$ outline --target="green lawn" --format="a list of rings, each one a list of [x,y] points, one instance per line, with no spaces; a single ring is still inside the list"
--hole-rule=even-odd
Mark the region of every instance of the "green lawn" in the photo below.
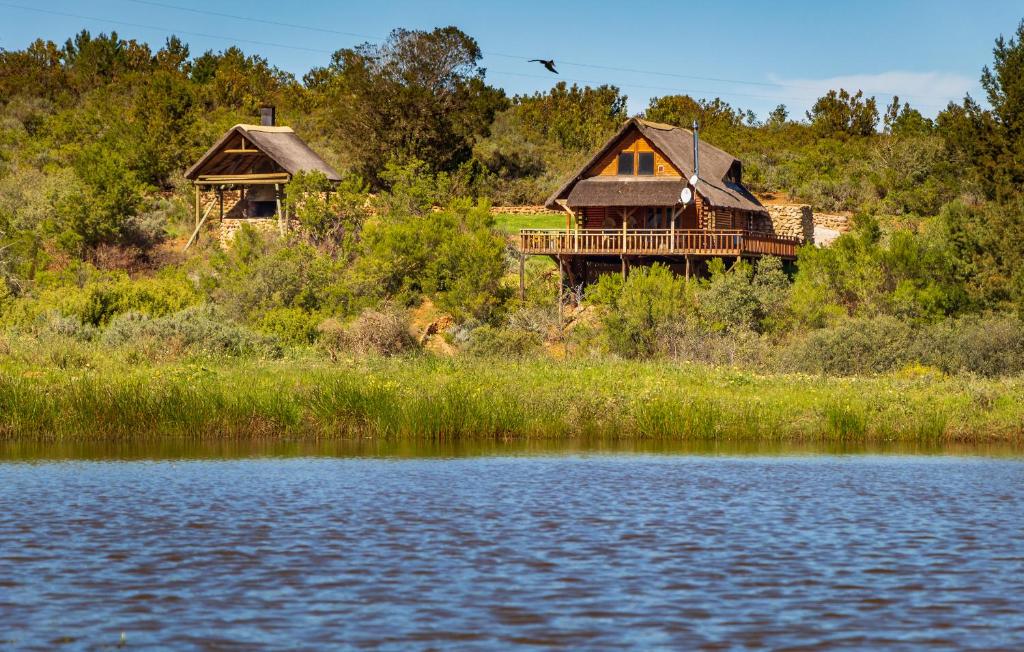
[[[524,228],[548,229],[559,228],[565,228],[566,220],[565,215],[551,214],[503,214],[495,214],[495,225],[500,230],[509,233],[515,233]]]

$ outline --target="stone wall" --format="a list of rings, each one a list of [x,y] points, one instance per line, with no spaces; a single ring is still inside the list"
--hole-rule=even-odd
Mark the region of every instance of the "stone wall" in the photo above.
[[[841,233],[845,233],[850,231],[850,221],[848,217],[843,215],[815,213],[813,221],[815,226],[821,227],[837,231]]]
[[[564,211],[548,209],[541,205],[528,205],[524,206],[492,206],[490,209],[491,214],[564,214]]]
[[[226,218],[220,223],[217,236],[222,248],[228,247],[243,224],[247,224],[261,233],[268,234],[279,234],[279,220],[275,217],[273,218],[246,218],[242,219],[230,218]],[[295,229],[298,225],[296,220],[289,220],[289,229]]]
[[[803,242],[809,242],[813,240],[813,231],[815,222],[813,212],[810,206],[805,204],[786,204],[784,205],[772,205],[766,206],[771,222],[771,231],[778,235],[796,236]]]

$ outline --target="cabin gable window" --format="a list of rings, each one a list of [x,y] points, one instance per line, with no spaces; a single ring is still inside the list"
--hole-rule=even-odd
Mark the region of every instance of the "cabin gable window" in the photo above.
[[[634,152],[630,151],[620,152],[618,157],[617,175],[634,175]]]
[[[637,156],[637,175],[644,176],[654,176],[654,153],[652,152],[640,151]]]

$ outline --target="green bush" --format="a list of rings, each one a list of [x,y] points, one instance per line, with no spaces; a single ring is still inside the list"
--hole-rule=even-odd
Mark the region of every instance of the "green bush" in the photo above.
[[[78,272],[82,278],[54,275],[42,278],[31,294],[6,304],[0,320],[8,326],[31,327],[52,313],[76,319],[82,324],[101,327],[117,315],[129,312],[135,312],[154,317],[169,315],[201,302],[201,298],[194,285],[180,270],[172,269],[158,276],[132,279],[123,273],[101,272],[85,267]]]
[[[601,320],[608,347],[612,352],[630,358],[650,357],[658,352],[660,340],[672,324],[682,319],[683,310],[687,302],[685,281],[672,273],[668,268],[660,264],[656,264],[649,268],[635,268],[624,281],[615,274],[602,276],[596,285],[588,294],[588,300],[604,308]]]
[[[916,356],[920,362],[951,374],[967,372],[991,377],[1024,373],[1024,320],[1013,314],[995,314],[981,317],[973,316],[939,322],[923,329],[916,347]]]
[[[282,348],[275,340],[255,333],[232,322],[223,315],[205,307],[195,307],[173,314],[155,318],[133,312],[117,315],[102,332],[100,343],[108,347],[134,350],[150,358],[172,357],[177,355],[196,354],[241,357],[280,357]]]
[[[471,355],[483,357],[524,357],[538,352],[542,344],[542,338],[535,332],[524,330],[497,328],[487,325],[483,325],[471,331],[465,347],[466,352]]]
[[[291,344],[310,344],[316,341],[317,334],[317,326],[323,320],[320,316],[297,307],[274,307],[257,314],[253,322],[258,330]]]
[[[907,322],[890,317],[879,317],[872,319],[853,319],[845,320],[832,327],[812,331],[803,336],[795,336],[781,353],[783,367],[796,371],[834,375],[854,375],[883,373],[903,366],[912,360],[915,341],[915,332]]]

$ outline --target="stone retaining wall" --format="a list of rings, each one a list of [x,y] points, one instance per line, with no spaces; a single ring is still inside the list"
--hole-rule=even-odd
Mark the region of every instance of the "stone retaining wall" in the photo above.
[[[793,236],[800,238],[801,242],[808,242],[813,241],[813,231],[815,223],[814,215],[810,206],[805,204],[786,204],[782,205],[770,205],[765,207],[770,215],[772,232],[778,235]]]
[[[247,224],[261,233],[268,234],[279,234],[279,224],[278,220],[275,216],[274,218],[245,218],[241,219],[229,218],[225,218],[219,225],[217,236],[222,248],[227,248],[243,224]],[[293,229],[298,227],[296,220],[290,220],[289,228]]]
[[[850,219],[846,216],[842,215],[814,213],[814,225],[830,229],[844,233],[850,231]]]
[[[565,214],[560,210],[552,210],[540,205],[529,205],[525,206],[492,206],[490,209],[491,214]]]

